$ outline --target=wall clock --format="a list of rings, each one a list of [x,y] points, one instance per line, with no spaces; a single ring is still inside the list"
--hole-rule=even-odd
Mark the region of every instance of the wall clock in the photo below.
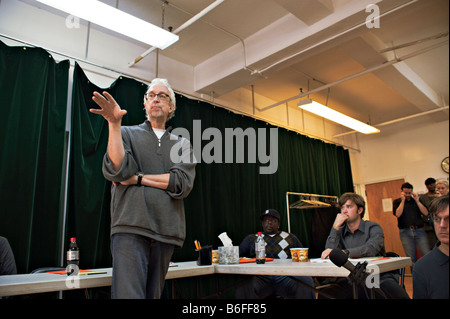
[[[449,173],[449,158],[448,156],[444,158],[441,162],[441,167],[444,172]]]

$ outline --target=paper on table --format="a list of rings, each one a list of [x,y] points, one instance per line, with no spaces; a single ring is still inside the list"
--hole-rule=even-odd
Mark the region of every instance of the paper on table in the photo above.
[[[312,258],[311,257],[310,262],[315,263],[332,263],[330,259],[326,258],[328,259],[316,258]]]
[[[352,259],[354,258],[349,258],[348,261],[355,263],[362,261],[372,261],[386,259],[391,258],[389,257],[362,257],[364,258]],[[309,260],[311,261],[309,262],[316,263],[332,263],[332,262],[329,258],[325,259],[319,258],[313,258]]]

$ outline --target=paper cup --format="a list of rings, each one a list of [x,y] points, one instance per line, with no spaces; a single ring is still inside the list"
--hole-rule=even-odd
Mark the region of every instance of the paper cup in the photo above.
[[[292,261],[295,262],[299,262],[299,258],[300,248],[292,248],[290,249]]]
[[[219,262],[219,255],[218,250],[212,250],[212,263],[214,264],[218,264]]]
[[[308,248],[299,248],[299,252],[298,259],[299,262],[307,262],[309,261],[308,254]]]

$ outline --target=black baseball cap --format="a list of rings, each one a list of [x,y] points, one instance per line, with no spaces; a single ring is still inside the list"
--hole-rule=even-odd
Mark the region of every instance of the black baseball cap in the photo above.
[[[266,216],[271,216],[277,218],[279,221],[280,219],[280,214],[274,209],[268,209],[264,211],[260,216],[260,220],[264,220],[262,219]]]

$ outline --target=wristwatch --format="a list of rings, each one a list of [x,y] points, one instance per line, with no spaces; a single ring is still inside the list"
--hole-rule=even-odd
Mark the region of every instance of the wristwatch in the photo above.
[[[144,175],[142,172],[137,172],[136,175],[138,177],[137,186],[142,186],[141,181],[142,183],[142,177],[143,179]]]

